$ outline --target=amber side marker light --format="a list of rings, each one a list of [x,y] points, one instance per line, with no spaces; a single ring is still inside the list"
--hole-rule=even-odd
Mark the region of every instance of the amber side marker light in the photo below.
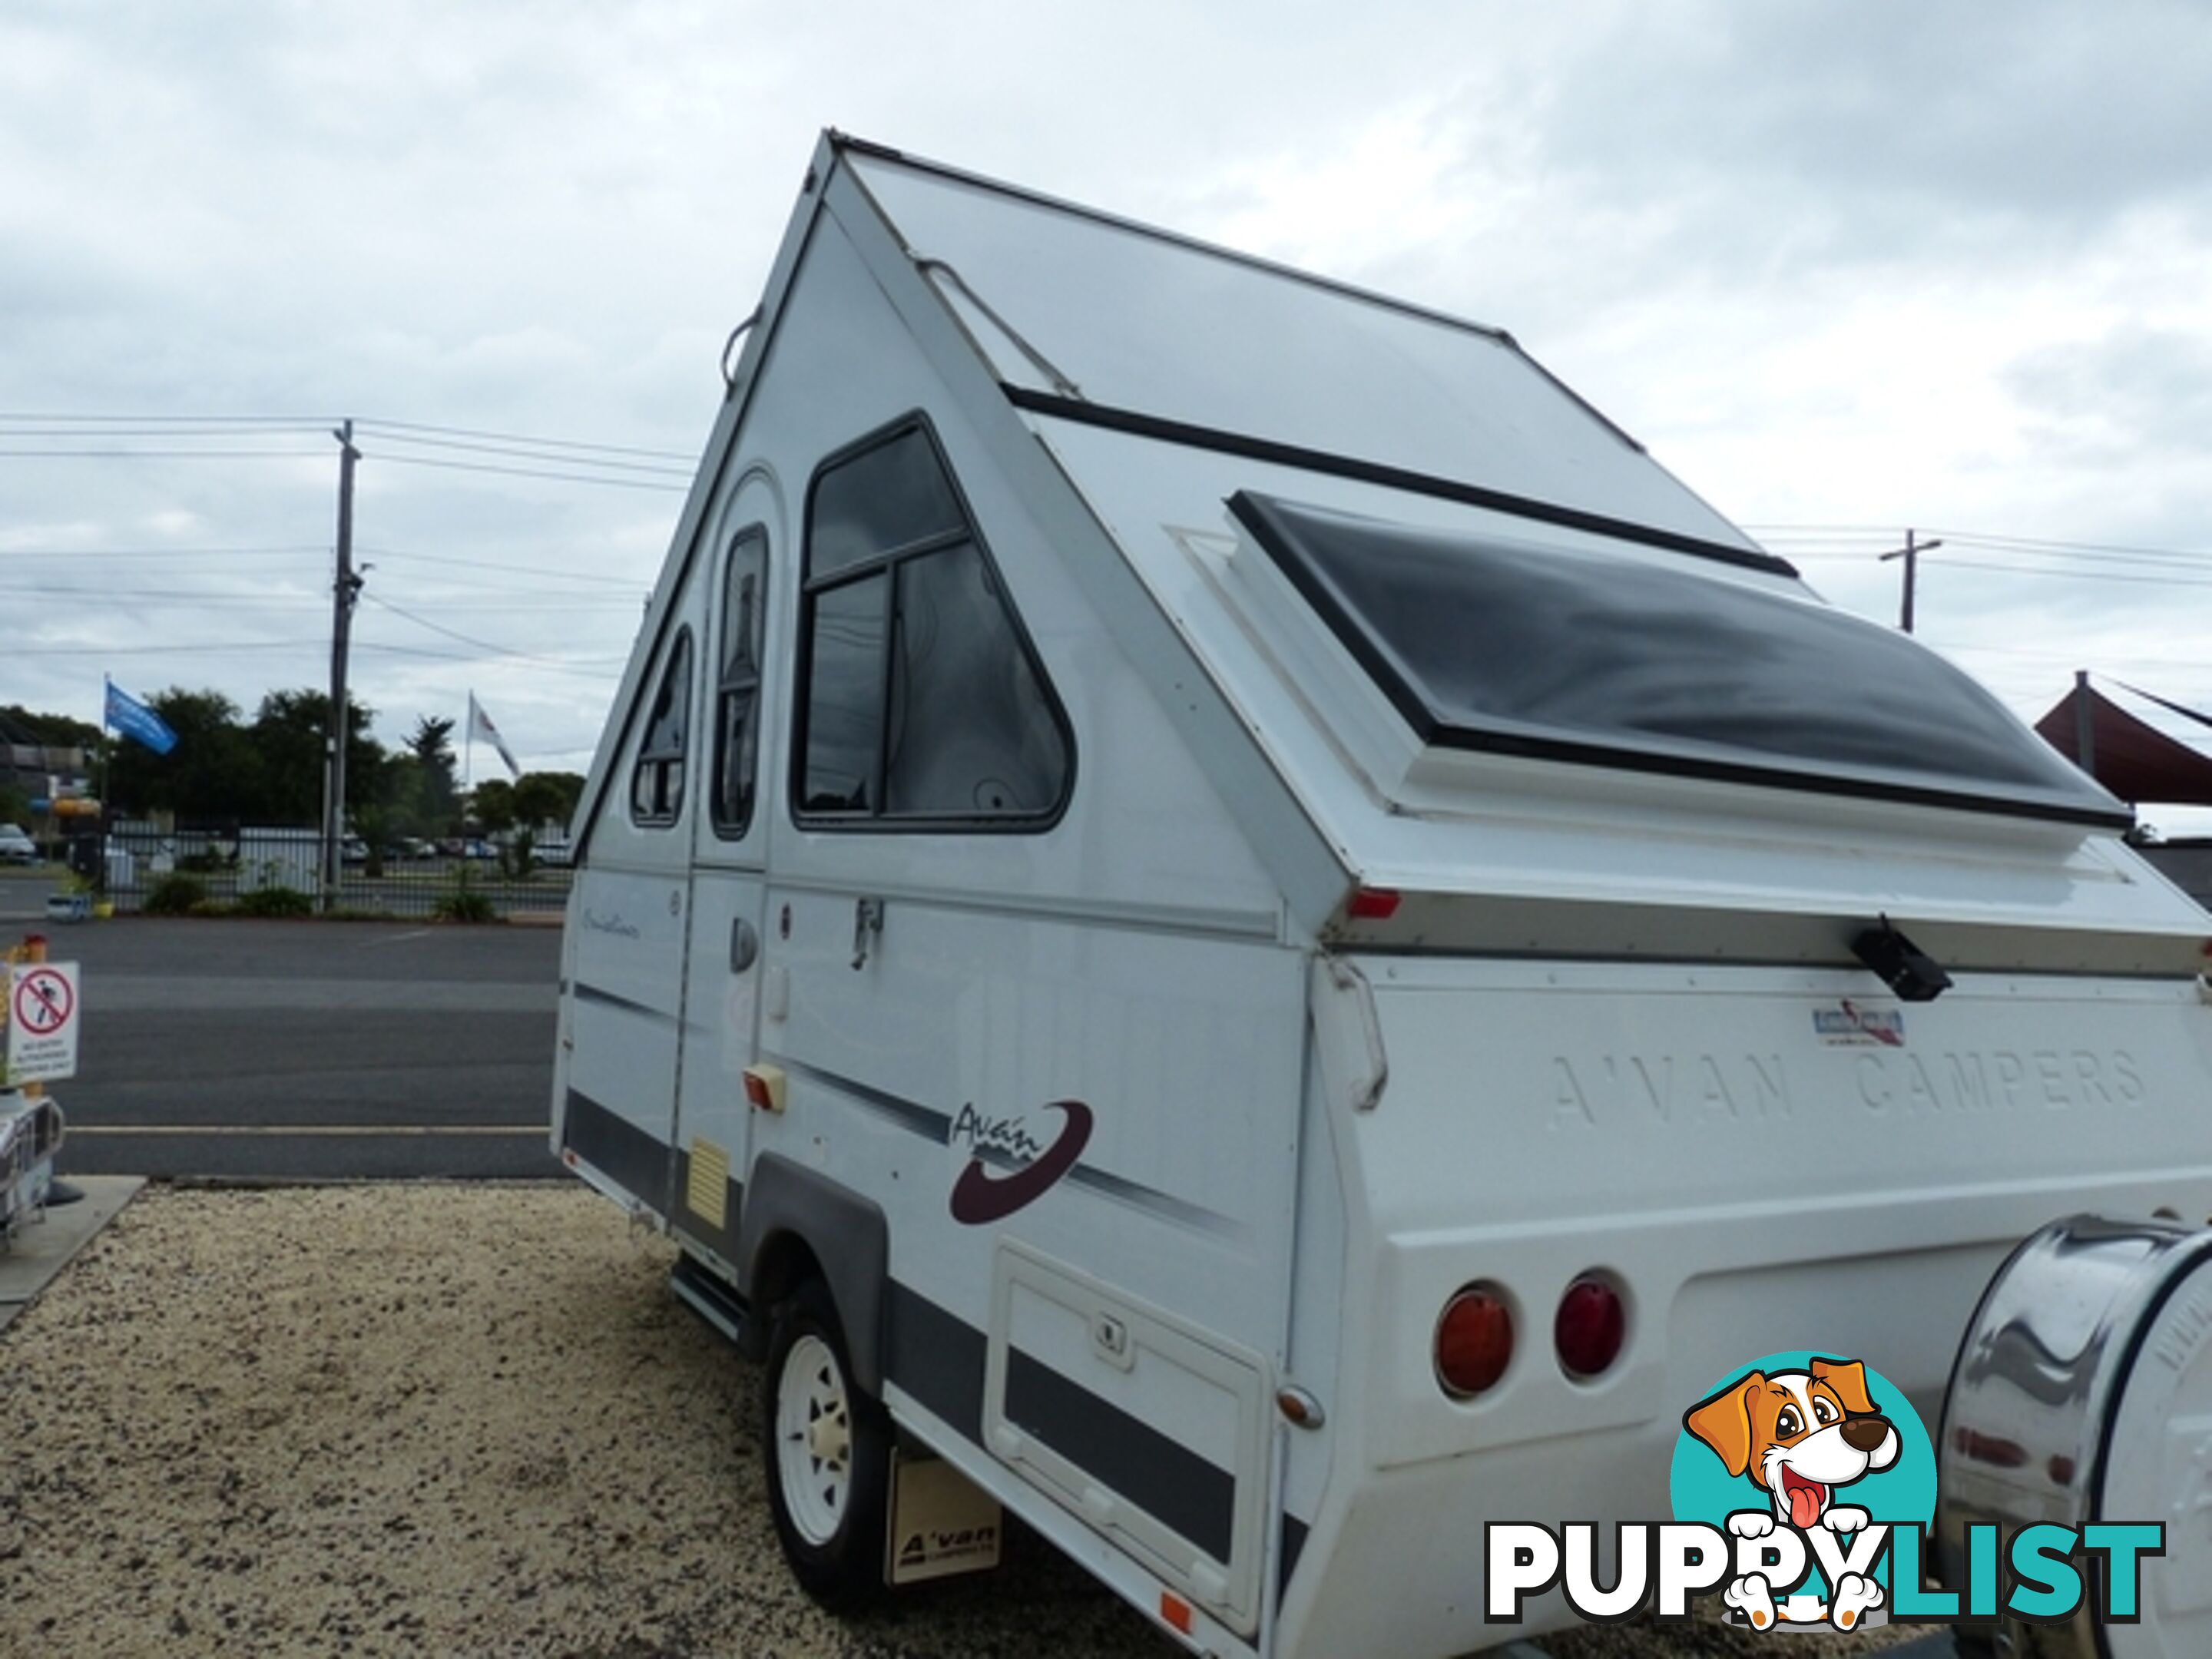
[[[1159,1611],[1162,1620],[1182,1635],[1189,1636],[1193,1629],[1193,1616],[1191,1606],[1177,1595],[1164,1590],[1161,1593]]]
[[[1439,1319],[1435,1334],[1435,1364],[1437,1379],[1448,1393],[1462,1399],[1488,1391],[1504,1376],[1511,1359],[1516,1340],[1510,1310],[1501,1292],[1478,1284],[1463,1288],[1448,1302]]]
[[[1577,1279],[1563,1295],[1554,1321],[1555,1346],[1563,1370],[1577,1380],[1592,1379],[1613,1366],[1625,1343],[1626,1316],[1625,1304],[1620,1291],[1604,1278],[1590,1275]]]

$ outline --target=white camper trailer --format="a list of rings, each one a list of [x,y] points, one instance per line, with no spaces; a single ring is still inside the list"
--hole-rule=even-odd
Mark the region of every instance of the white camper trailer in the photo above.
[[[1573,1622],[1558,1588],[1527,1596],[1518,1625],[1485,1621],[1487,1523],[1663,1520],[1685,1407],[1737,1360],[1793,1348],[1864,1357],[1937,1428],[1955,1358],[1985,1405],[2018,1355],[1983,1294],[2020,1242],[2065,1216],[2114,1219],[2027,1264],[2056,1285],[2101,1249],[2085,1328],[2048,1335],[2039,1433],[2135,1438],[2130,1455],[2201,1471],[2212,1449],[2159,1438],[2212,1394],[2201,1344],[2176,1336],[2167,1406],[2111,1407],[2160,1309],[2212,1309],[2192,1227],[2212,1213],[2212,1014],[2201,981],[2208,919],[2122,843],[2131,816],[1950,665],[1907,638],[1838,613],[1498,332],[830,135],[821,143],[750,329],[577,814],[552,1136],[568,1167],[680,1244],[679,1289],[767,1359],[767,1460],[780,1530],[802,1581],[830,1600],[884,1581],[892,1444],[933,1454],[1200,1652],[1455,1656]],[[2100,1470],[2052,1455],[2032,1467],[1984,1457],[1977,1512],[2051,1518],[2113,1513]],[[2115,1654],[2206,1650],[2202,1510],[2162,1565],[2191,1590],[2110,1633]]]

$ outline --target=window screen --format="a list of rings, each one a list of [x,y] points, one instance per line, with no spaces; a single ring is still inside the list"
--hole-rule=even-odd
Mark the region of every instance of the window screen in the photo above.
[[[639,751],[633,778],[631,805],[633,819],[642,824],[672,823],[681,813],[684,801],[690,690],[692,639],[690,629],[679,631],[659,683]]]
[[[1359,516],[1240,492],[1230,507],[1427,743],[1845,793],[1888,795],[1969,808],[2125,824],[2130,815],[1955,667],[1909,638],[1816,602],[1643,559],[1569,552]]]
[[[1012,828],[1050,820],[1065,796],[1071,769],[1064,721],[927,427],[911,422],[822,470],[811,497],[801,625],[803,666],[796,799],[800,816],[874,824],[911,820]]]
[[[765,633],[768,544],[765,531],[757,525],[741,532],[732,543],[725,574],[720,632],[721,660],[716,704],[714,751],[714,823],[720,835],[741,839],[752,821],[757,769],[761,678]]]

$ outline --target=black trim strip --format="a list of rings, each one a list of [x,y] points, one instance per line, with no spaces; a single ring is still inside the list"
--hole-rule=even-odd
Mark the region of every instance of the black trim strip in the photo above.
[[[885,1376],[968,1440],[981,1445],[987,1350],[985,1334],[897,1280],[890,1279],[886,1301],[887,1339]]]
[[[1227,1565],[1233,1548],[1236,1483],[1234,1475],[1018,1349],[1008,1348],[1005,1417],[1060,1455],[1090,1473],[1218,1562]]]
[[[1668,550],[1760,572],[1794,578],[1800,574],[1795,566],[1778,556],[1386,465],[1350,458],[1336,453],[1082,401],[1001,382],[1001,390],[1017,408],[1103,428],[1449,500],[1514,516]]]
[[[639,1015],[673,1027],[680,1024],[676,1015],[605,990],[578,980],[569,988],[573,995],[580,1000],[592,1002]]]
[[[1285,1510],[1282,1515],[1277,1592],[1278,1605],[1285,1594],[1310,1532],[1309,1523]]]
[[[667,1180],[672,1168],[669,1146],[595,1100],[572,1087],[567,1091],[562,1136],[564,1148],[663,1215],[667,1212]]]

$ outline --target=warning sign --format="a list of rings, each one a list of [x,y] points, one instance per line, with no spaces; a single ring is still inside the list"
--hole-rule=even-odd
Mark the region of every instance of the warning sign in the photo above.
[[[70,1078],[76,1069],[79,1000],[76,963],[40,963],[9,968],[5,1007],[6,1038],[4,1066],[0,1066],[0,1082],[8,1086]]]

